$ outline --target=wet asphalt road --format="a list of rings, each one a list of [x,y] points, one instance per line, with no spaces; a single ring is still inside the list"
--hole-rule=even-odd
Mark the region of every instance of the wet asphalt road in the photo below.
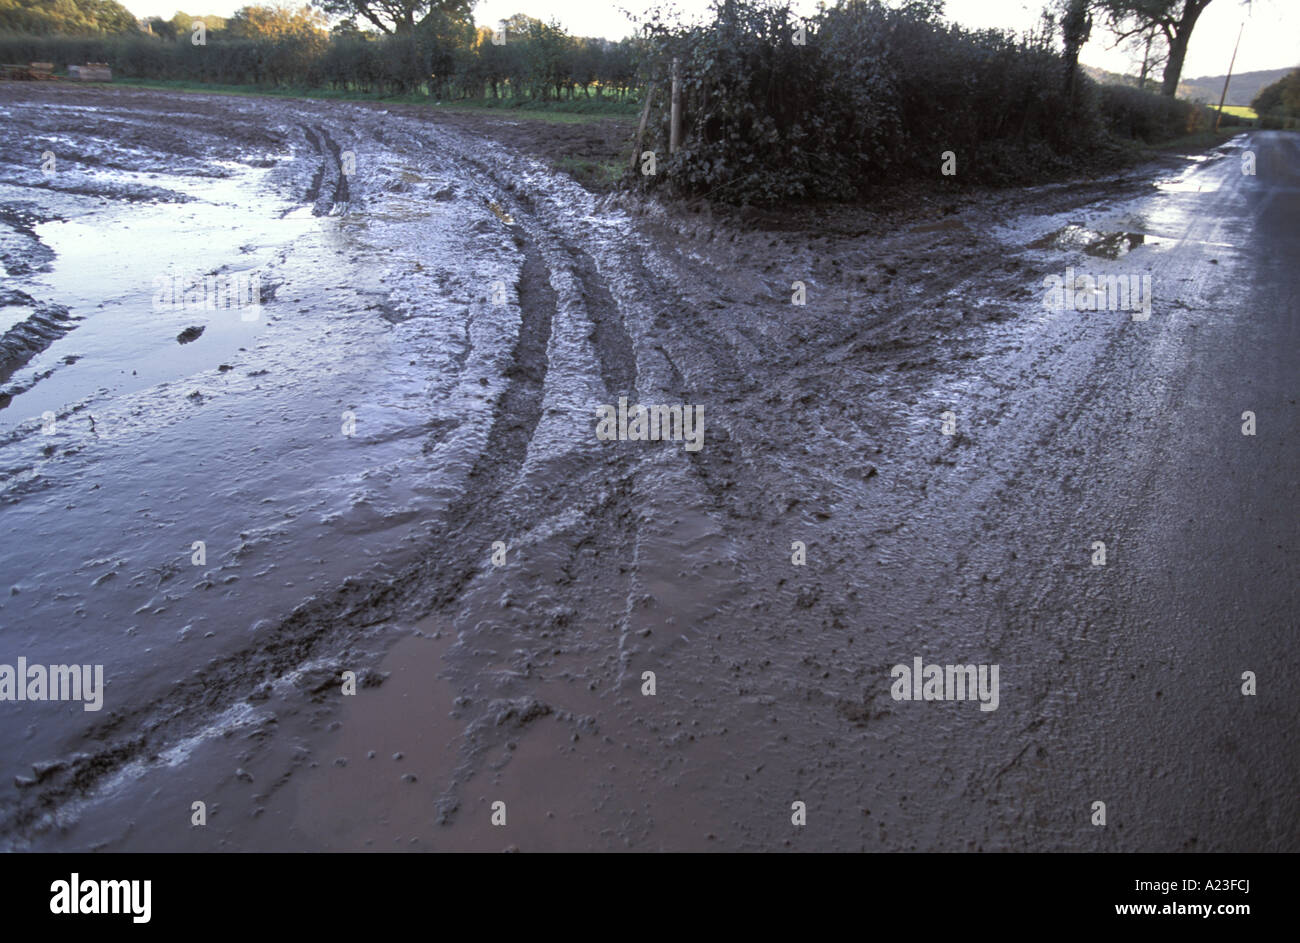
[[[1143,390],[1164,400],[1140,432],[1129,423],[1116,430],[1151,437],[1153,448],[1124,487],[1130,534],[1121,538],[1120,565],[1133,570],[1114,589],[1126,632],[1128,685],[1120,666],[1096,692],[1107,697],[1098,715],[1114,725],[1110,737],[1098,738],[1097,783],[1128,783],[1123,824],[1132,831],[1134,848],[1291,851],[1300,844],[1300,758],[1294,705],[1300,697],[1300,651],[1296,645],[1298,566],[1297,356],[1300,346],[1300,139],[1293,135],[1263,132],[1251,135],[1244,149],[1255,154],[1255,174],[1242,173],[1244,154],[1235,153],[1205,173],[1202,187],[1166,194],[1184,220],[1169,231],[1177,237],[1166,264],[1155,269],[1157,279],[1194,307],[1175,309],[1149,362],[1130,376],[1129,398]],[[1258,678],[1258,695],[1242,696],[1242,674],[1249,670]],[[1243,435],[1243,413],[1255,414],[1255,436]]]
[[[66,432],[51,454],[30,422],[6,437],[6,578],[21,588],[2,608],[7,652],[101,660],[117,682],[103,717],[27,713],[5,742],[4,838],[14,848],[320,849],[1297,850],[1297,748],[1295,350],[1300,235],[1300,146],[1295,135],[1257,131],[1207,158],[1141,169],[1123,179],[989,196],[942,217],[786,227],[746,226],[601,202],[529,160],[410,111],[135,93],[91,103],[152,134],[152,108],[193,112],[269,136],[248,146],[293,153],[272,175],[266,205],[294,223],[295,238],[249,241],[278,287],[256,346],[209,349],[234,370],[170,364],[186,381],[94,393],[71,413],[94,409],[104,441]],[[594,408],[624,395],[634,403],[702,405],[705,445],[597,441]],[[891,667],[923,663],[998,665],[998,706],[893,698]],[[83,396],[112,339],[112,321],[58,339],[32,365],[31,396]],[[1043,279],[1072,272],[1150,279],[1152,314],[1045,308]],[[196,583],[184,563],[200,524],[234,545]],[[218,503],[197,502],[212,474],[194,465],[217,443],[224,474]],[[95,340],[80,366],[36,380],[82,337]],[[334,681],[350,668],[384,682],[339,698]],[[358,155],[342,212],[327,195],[343,192],[337,153]],[[186,160],[247,158],[186,138]],[[339,449],[336,417],[351,407],[362,435]],[[201,796],[213,812],[207,827],[189,827],[190,804]],[[1127,232],[1143,236],[1129,252],[1096,252]],[[148,581],[175,544],[182,566]],[[20,541],[51,534],[30,566]],[[509,825],[490,824],[493,801],[508,803]],[[807,305],[790,305],[792,281],[806,282]],[[506,566],[489,562],[495,540],[509,545]],[[293,204],[314,205],[321,216],[310,228]],[[505,306],[489,301],[498,277],[509,289]]]
[[[1150,322],[1127,324],[1065,403],[1048,398],[1037,408],[1060,411],[1052,438],[1036,443],[1056,454],[1057,481],[1032,459],[1025,462],[1023,497],[1053,504],[1060,556],[1075,555],[1073,543],[1111,536],[1104,569],[1081,556],[1073,576],[1049,578],[1022,608],[1019,623],[1056,637],[1058,666],[1034,669],[1040,712],[1019,732],[1027,750],[1006,770],[1005,787],[1031,797],[1022,826],[1045,825],[1043,811],[1100,799],[1108,804],[1107,832],[1081,827],[1076,847],[1157,850],[1295,850],[1299,841],[1300,750],[1296,749],[1297,647],[1297,375],[1300,232],[1300,141],[1293,134],[1253,133],[1242,147],[1135,207],[1164,245],[1151,264],[1156,315]],[[1242,696],[1243,671],[1257,676],[1258,694]],[[1255,415],[1255,435],[1242,435],[1246,411]],[[1242,173],[1245,151],[1254,152],[1255,174]]]

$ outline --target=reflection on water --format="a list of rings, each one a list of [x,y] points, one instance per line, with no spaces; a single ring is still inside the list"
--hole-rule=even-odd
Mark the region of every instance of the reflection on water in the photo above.
[[[1100,258],[1117,259],[1145,241],[1144,234],[1137,232],[1100,232],[1075,224],[1070,224],[1061,229],[1048,234],[1028,244],[1029,248],[1041,249],[1056,248],[1080,248],[1087,254]]]

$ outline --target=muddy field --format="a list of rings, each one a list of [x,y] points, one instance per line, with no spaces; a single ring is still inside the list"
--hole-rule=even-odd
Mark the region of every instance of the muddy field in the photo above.
[[[556,125],[362,104],[0,85],[0,328],[0,663],[104,665],[103,703],[1,703],[0,843],[11,849],[204,850],[1297,850],[1296,462],[1297,139],[1266,133],[1101,180],[947,197],[919,195],[904,206],[717,214],[589,192],[554,166],[620,152],[625,124]],[[1048,310],[1043,279],[1068,269],[1151,279],[1148,321],[1121,310]],[[998,665],[997,706],[894,698],[893,665]],[[626,403],[696,407],[698,441],[607,441],[597,436],[597,409]],[[196,275],[257,285],[257,313],[157,304],[159,286]],[[1259,175],[1237,170],[1244,148],[1259,152]],[[1255,437],[1240,433],[1245,409],[1261,417]],[[1245,670],[1259,674],[1258,695],[1240,693]]]

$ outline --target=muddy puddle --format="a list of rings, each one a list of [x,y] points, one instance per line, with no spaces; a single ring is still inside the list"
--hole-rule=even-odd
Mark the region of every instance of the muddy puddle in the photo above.
[[[1041,237],[1029,243],[1027,247],[1035,249],[1082,249],[1087,255],[1112,260],[1120,258],[1136,247],[1145,244],[1146,236],[1139,232],[1101,232],[1076,224],[1071,224],[1061,229]]]
[[[0,414],[0,424],[7,428],[98,395],[125,395],[228,365],[252,345],[265,326],[260,304],[263,290],[269,298],[274,288],[269,268],[280,250],[318,225],[313,219],[285,220],[259,197],[270,171],[245,168],[227,178],[166,178],[168,188],[189,197],[183,202],[86,210],[79,216],[36,224],[31,232],[55,257],[43,272],[23,280],[23,290],[36,298],[59,298],[76,326],[11,377],[9,409]]]

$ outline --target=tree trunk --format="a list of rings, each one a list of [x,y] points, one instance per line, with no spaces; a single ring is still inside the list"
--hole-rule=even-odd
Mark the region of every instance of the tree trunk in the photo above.
[[[1074,104],[1079,52],[1089,37],[1092,24],[1091,18],[1088,14],[1089,0],[1071,0],[1061,23],[1063,38],[1065,65],[1063,80],[1063,90],[1072,108]]]
[[[1185,0],[1182,16],[1176,25],[1169,46],[1169,57],[1164,71],[1161,94],[1166,97],[1175,98],[1190,38],[1198,17],[1211,0]]]
[[[1154,36],[1154,29],[1148,31],[1145,41],[1144,50],[1144,55],[1138,83],[1139,90],[1145,90],[1146,83],[1150,69],[1150,54]]]

